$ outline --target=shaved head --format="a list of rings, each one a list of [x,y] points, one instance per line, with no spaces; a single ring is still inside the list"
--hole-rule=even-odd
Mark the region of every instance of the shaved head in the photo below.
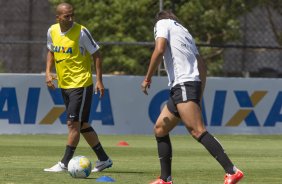
[[[74,10],[71,4],[66,3],[62,3],[58,5],[56,9],[56,17],[57,21],[60,25],[61,31],[64,32],[68,30],[72,27],[74,20]]]
[[[63,14],[62,13],[66,10],[73,10],[73,8],[71,4],[66,3],[62,3],[58,5],[56,9],[56,11],[57,15]]]

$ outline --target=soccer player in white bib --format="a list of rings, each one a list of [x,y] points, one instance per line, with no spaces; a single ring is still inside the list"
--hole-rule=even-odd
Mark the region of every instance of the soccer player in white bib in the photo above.
[[[206,129],[202,118],[201,107],[201,102],[206,80],[206,66],[198,51],[193,38],[186,28],[180,24],[177,17],[170,11],[161,11],[156,16],[156,23],[154,28],[155,40],[155,48],[152,54],[148,70],[144,80],[141,85],[142,91],[147,95],[147,90],[152,83],[151,79],[159,64],[164,58],[165,67],[167,72],[170,90],[169,98],[166,104],[162,110],[155,124],[154,131],[157,143],[158,153],[160,161],[161,171],[161,176],[150,184],[172,184],[171,166],[172,158],[172,148],[169,133],[181,120],[189,132],[198,142],[202,144],[219,163],[225,171],[225,177],[224,184],[234,184],[243,178],[243,172],[236,168],[227,155],[221,145]]]

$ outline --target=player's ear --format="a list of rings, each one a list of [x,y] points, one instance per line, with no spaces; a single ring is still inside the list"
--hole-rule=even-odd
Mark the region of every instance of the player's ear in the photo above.
[[[59,22],[59,15],[56,15],[56,22]]]

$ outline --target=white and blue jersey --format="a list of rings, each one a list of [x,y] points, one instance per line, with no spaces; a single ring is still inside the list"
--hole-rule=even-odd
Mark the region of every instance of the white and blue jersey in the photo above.
[[[164,55],[164,61],[166,69],[168,75],[169,85],[171,88],[177,84],[183,83],[189,81],[200,81],[199,75],[198,64],[197,60],[196,55],[199,55],[198,51],[193,38],[186,28],[181,25],[177,21],[169,19],[162,19],[157,22],[154,28],[155,38],[156,39],[159,37],[165,38],[167,41],[167,46]]]

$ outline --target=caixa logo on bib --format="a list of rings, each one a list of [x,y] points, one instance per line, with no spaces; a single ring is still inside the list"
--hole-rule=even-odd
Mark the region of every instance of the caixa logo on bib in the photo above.
[[[41,88],[30,88],[28,89],[26,101],[24,111],[24,117],[25,118],[21,119],[16,90],[15,88],[3,87],[0,91],[0,119],[7,119],[9,124],[36,124],[39,105],[40,96],[40,92]],[[99,95],[93,95],[92,102],[92,107],[89,122],[93,120],[98,120],[102,122],[102,125],[114,125],[113,115],[111,105],[109,90],[105,89],[103,100],[99,100]],[[50,108],[49,112],[44,116],[39,118],[38,124],[52,124],[59,118],[62,124],[66,124],[66,116],[64,104],[61,94],[60,89],[54,90],[48,90],[54,104],[54,106]]]
[[[211,108],[206,109],[205,98],[202,102],[202,107],[203,117],[204,121],[207,126],[221,126],[234,127],[238,126],[244,122],[248,127],[258,127],[262,126],[267,127],[275,127],[277,123],[282,123],[282,92],[279,91],[276,96],[272,97],[273,101],[269,101],[268,97],[267,105],[263,108],[263,112],[259,115],[263,115],[266,116],[262,118],[258,118],[256,113],[261,113],[256,111],[256,106],[260,103],[265,99],[267,95],[267,91],[255,91],[249,94],[249,91],[241,91],[237,90],[233,91],[221,90],[215,90],[213,98],[211,101]],[[155,95],[152,99],[149,105],[149,114],[150,120],[154,123],[157,119],[162,107],[167,100],[169,95],[169,90],[162,90]],[[232,95],[234,100],[233,104],[238,104],[235,111],[233,109],[235,108],[230,108],[229,103],[227,103],[227,94]],[[223,120],[227,110],[232,116],[225,118],[229,120],[225,121]],[[206,115],[209,114],[209,117]]]

